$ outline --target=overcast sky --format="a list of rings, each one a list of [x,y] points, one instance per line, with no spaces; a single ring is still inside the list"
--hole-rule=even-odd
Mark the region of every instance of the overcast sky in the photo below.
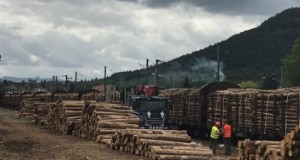
[[[299,0],[0,0],[0,53],[2,57],[0,64],[0,77],[7,76],[24,77],[48,77],[66,75],[74,78],[76,70],[80,79],[102,78],[105,64],[108,69],[108,75],[117,72],[142,68],[139,63],[145,66],[147,57],[152,65],[156,59],[167,61],[203,48],[226,39],[235,34],[256,27],[268,18],[288,8],[300,6]]]

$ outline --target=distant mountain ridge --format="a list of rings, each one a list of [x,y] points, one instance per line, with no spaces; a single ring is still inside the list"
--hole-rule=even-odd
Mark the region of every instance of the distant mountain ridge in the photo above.
[[[160,77],[151,76],[151,73],[155,73],[155,67],[149,68],[148,75],[149,75],[148,84],[154,84],[157,78],[159,81],[159,85],[165,87],[180,87],[184,81],[188,80],[192,85],[194,87],[202,86],[204,84],[214,82],[216,81],[217,65],[217,49],[219,45],[219,50],[221,70],[221,80],[237,82],[237,83],[248,80],[259,81],[264,76],[275,73],[278,79],[280,75],[281,61],[290,53],[295,40],[300,36],[300,8],[290,8],[270,18],[257,27],[232,36],[228,39],[189,54],[184,55],[159,65],[159,71]],[[141,83],[146,83],[146,70],[144,69],[139,70],[115,73],[108,79],[110,83],[119,84],[122,86],[135,85]]]
[[[44,82],[44,80],[48,81],[52,81],[52,78],[37,78],[39,79],[35,78],[23,78],[15,77],[5,76],[1,78],[0,77],[1,81],[5,80],[14,82],[19,83],[23,82],[21,81],[28,82],[29,79],[34,80],[38,80],[39,81],[43,80]]]

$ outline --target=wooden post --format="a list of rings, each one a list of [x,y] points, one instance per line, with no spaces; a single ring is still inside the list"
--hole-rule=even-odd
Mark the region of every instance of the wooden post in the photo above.
[[[286,135],[285,126],[285,110],[286,112],[284,105],[285,107],[284,103],[285,105],[283,98],[284,100],[284,97],[282,93],[281,96],[281,105],[282,103],[281,108],[281,116],[282,114],[281,118],[282,116],[281,122],[282,120],[282,131],[283,129],[282,133],[283,132],[282,136],[284,136],[285,133]]]
[[[236,92],[236,121],[235,119],[236,123],[236,131],[240,131],[238,130],[239,122],[239,114],[238,113],[239,109],[238,100],[239,96]]]
[[[262,137],[264,133],[263,130],[263,121],[264,117],[263,114],[264,108],[263,110],[264,106],[264,97],[263,96],[265,95],[261,94],[262,95],[261,98],[262,96],[261,103],[261,139],[264,137]]]
[[[245,135],[246,130],[246,126],[245,113],[245,108],[246,98],[242,97],[242,103],[243,101],[242,106],[242,116],[243,128],[243,132]]]
[[[276,117],[280,115],[278,114],[276,114],[277,102],[277,96],[275,93],[274,97],[274,101],[273,112],[273,135],[275,135],[276,129],[276,125],[275,127],[276,123]]]
[[[257,125],[258,127],[257,120],[257,97],[255,94],[254,99],[254,107],[253,105],[254,109],[254,131],[255,129],[254,133],[257,133],[258,130]]]

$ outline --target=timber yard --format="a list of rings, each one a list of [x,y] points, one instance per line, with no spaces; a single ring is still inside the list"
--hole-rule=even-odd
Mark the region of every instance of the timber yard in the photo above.
[[[293,159],[298,155],[299,109],[300,92],[298,88],[284,88],[273,90],[249,89],[242,89],[236,84],[224,82],[208,84],[198,89],[186,88],[174,88],[162,90],[156,97],[166,97],[171,106],[165,115],[160,114],[162,119],[168,117],[168,129],[156,127],[141,127],[141,120],[147,116],[143,117],[141,110],[134,110],[130,103],[126,104],[122,101],[120,93],[108,94],[104,97],[103,93],[93,90],[87,90],[80,93],[72,93],[64,91],[49,92],[3,94],[1,99],[0,134],[1,159],[109,159],[221,159]],[[209,128],[218,120],[223,126],[226,120],[232,120],[232,135],[231,156],[224,155],[224,146],[221,140],[214,155],[209,147]],[[149,97],[148,90],[153,94],[154,86],[148,85],[136,87],[134,93],[126,93],[125,95],[135,94],[143,92]],[[149,125],[156,112],[152,111],[152,115],[144,125]]]

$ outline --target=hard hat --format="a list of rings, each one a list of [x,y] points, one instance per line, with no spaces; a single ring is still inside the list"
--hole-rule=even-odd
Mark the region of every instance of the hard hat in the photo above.
[[[220,126],[220,122],[218,121],[216,121],[215,124],[216,126]]]

